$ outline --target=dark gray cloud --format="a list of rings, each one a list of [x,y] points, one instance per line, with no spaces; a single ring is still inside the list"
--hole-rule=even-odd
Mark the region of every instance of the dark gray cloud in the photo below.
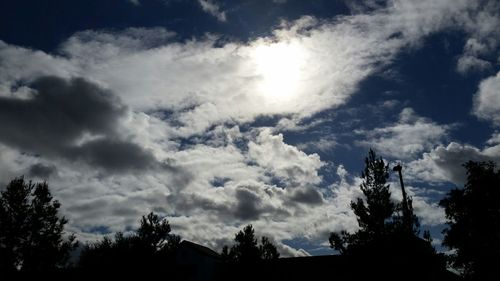
[[[324,202],[322,194],[317,190],[313,188],[309,187],[305,187],[307,188],[299,188],[293,191],[291,198],[293,201],[310,205],[316,205],[320,204]]]
[[[29,171],[28,169],[28,174],[33,177],[36,177],[44,179],[48,179],[52,174],[56,172],[56,167],[53,165],[46,165],[41,163],[37,163],[35,164],[30,166]]]
[[[11,97],[0,97],[0,141],[8,145],[29,153],[51,158],[59,158],[72,161],[80,161],[110,171],[118,171],[146,169],[159,166],[153,154],[134,143],[120,139],[116,131],[121,118],[125,115],[128,109],[110,91],[106,90],[91,82],[81,78],[66,79],[57,77],[41,77],[29,85],[35,91],[30,98],[26,99]],[[84,136],[90,136],[91,140],[79,144]],[[35,167],[34,173],[41,172],[40,167]]]
[[[66,155],[68,158],[82,161],[91,165],[104,168],[110,171],[118,172],[122,170],[136,170],[153,169],[159,167],[159,164],[153,155],[136,144],[118,139],[108,138],[99,139],[91,141],[81,146],[75,147]]]
[[[238,189],[235,194],[237,201],[236,207],[234,211],[235,217],[243,220],[247,220],[258,219],[259,217],[264,211],[262,207],[262,199],[258,195],[251,191],[246,189]]]
[[[120,117],[126,112],[126,108],[109,92],[88,81],[81,78],[74,78],[70,80],[56,77],[43,77],[38,79],[30,85],[36,91],[30,99],[21,99],[9,97],[0,97],[0,122],[3,128],[0,137],[3,142],[42,153],[50,151],[52,147],[69,146],[85,133],[96,134],[108,134],[113,131]]]
[[[186,215],[191,215],[197,210],[202,210],[206,213],[209,212],[213,212],[221,218],[232,218],[231,213],[231,204],[227,204],[215,202],[211,197],[205,197],[195,193],[177,193],[166,196],[166,202],[170,205],[175,206],[175,211],[181,214]]]

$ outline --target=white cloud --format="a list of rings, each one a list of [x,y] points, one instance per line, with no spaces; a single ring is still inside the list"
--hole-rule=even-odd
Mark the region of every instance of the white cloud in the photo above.
[[[258,136],[256,142],[249,142],[248,147],[248,152],[250,159],[254,161],[258,164],[270,170],[276,176],[286,181],[289,185],[294,186],[306,184],[317,184],[321,182],[321,178],[318,174],[318,170],[324,165],[317,154],[308,155],[293,146],[284,143],[282,135],[271,135],[270,129],[264,129]]]
[[[490,145],[495,145],[500,144],[500,132],[496,132],[494,133],[493,133],[491,137],[485,142]]]
[[[457,65],[457,71],[463,74],[476,71],[482,71],[490,69],[495,62],[484,59],[490,55],[494,55],[494,52],[498,52],[497,48],[500,43],[500,30],[497,28],[500,24],[500,3],[497,1],[477,1],[471,4],[469,11],[462,14],[457,18],[457,23],[463,27],[468,32],[470,37],[464,45],[463,53],[459,59]],[[470,11],[475,10],[475,12]]]
[[[369,130],[358,130],[357,133],[363,135],[366,139],[358,142],[358,144],[375,149],[380,154],[388,157],[392,157],[398,159],[411,159],[417,156],[421,153],[429,150],[439,144],[446,137],[451,126],[447,125],[440,125],[426,118],[418,116],[411,108],[404,108],[399,116],[399,121],[386,127]]]
[[[489,69],[492,67],[492,64],[486,60],[480,59],[474,56],[466,55],[462,55],[459,59],[457,63],[457,69],[460,73],[465,74],[472,71],[481,71]]]
[[[430,183],[435,183],[452,182],[459,186],[464,185],[466,178],[466,170],[462,165],[468,161],[489,161],[500,162],[500,145],[496,144],[492,146],[488,146],[481,149],[470,145],[452,142],[445,146],[439,145],[428,153],[424,153],[422,157],[407,164],[406,176],[413,180],[426,181]]]
[[[222,22],[226,22],[226,15],[224,11],[221,11],[219,4],[218,4],[212,0],[198,0],[198,2],[201,6],[201,7],[204,11],[217,18],[217,20],[221,21]]]
[[[216,47],[217,37],[211,36],[181,43],[172,42],[173,34],[160,28],[150,29],[133,28],[118,32],[88,31],[77,33],[62,44],[59,56],[17,47],[1,43],[0,50],[4,71],[1,85],[8,88],[20,81],[28,81],[41,75],[74,76],[83,76],[113,91],[134,110],[145,111],[164,109],[175,111],[172,116],[179,123],[173,131],[184,137],[194,134],[199,134],[212,125],[230,120],[238,122],[249,121],[262,114],[291,114],[297,116],[293,120],[298,121],[322,110],[340,106],[356,91],[358,83],[380,67],[389,64],[394,56],[404,47],[419,42],[424,36],[451,25],[454,19],[468,8],[467,2],[458,1],[452,5],[448,2],[420,1],[418,5],[408,1],[392,1],[388,7],[369,14],[359,14],[338,18],[335,22],[319,21],[311,17],[304,17],[294,22],[283,23],[270,38],[258,38],[245,44],[232,42]],[[269,65],[279,66],[281,62],[294,63],[282,68],[276,68],[271,76],[262,69],[262,61],[269,61]],[[297,79],[287,79],[290,74]]]
[[[473,114],[480,118],[485,120],[490,121],[496,126],[500,126],[500,71],[496,75],[485,79],[480,83],[478,92],[474,95],[474,99]]]
[[[339,145],[335,137],[329,136],[327,137],[321,138],[317,140],[307,142],[298,144],[297,147],[302,150],[315,151],[327,152],[331,152],[333,149]]]

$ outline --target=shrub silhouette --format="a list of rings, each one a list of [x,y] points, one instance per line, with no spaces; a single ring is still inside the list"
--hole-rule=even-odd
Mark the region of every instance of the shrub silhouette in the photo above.
[[[125,235],[121,232],[116,233],[114,241],[106,236],[100,241],[86,245],[82,251],[79,262],[79,268],[92,271],[134,271],[144,269],[165,269],[166,265],[172,261],[174,252],[180,242],[180,237],[176,235],[170,234],[171,230],[169,223],[166,219],[162,219],[157,215],[152,212],[147,215],[141,217],[139,230],[129,235]]]

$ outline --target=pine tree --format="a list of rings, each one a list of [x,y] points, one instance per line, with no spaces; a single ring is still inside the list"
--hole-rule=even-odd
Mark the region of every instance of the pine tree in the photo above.
[[[390,199],[391,194],[387,182],[389,175],[389,167],[384,162],[382,158],[377,158],[374,151],[370,150],[368,155],[365,159],[365,167],[361,177],[363,181],[360,186],[360,188],[366,199],[359,198],[355,201],[351,201],[351,208],[356,216],[360,228],[356,233],[352,234],[343,231],[340,233],[331,233],[329,240],[331,247],[343,254],[352,253],[362,249],[366,249],[369,245],[387,235],[392,228],[393,222],[391,219],[396,210],[396,206]]]
[[[246,263],[262,260],[278,259],[280,255],[275,245],[265,236],[261,237],[261,243],[259,246],[252,224],[246,226],[235,235],[235,243],[230,249],[228,246],[224,246],[221,255],[225,260]]]
[[[382,252],[389,254],[434,254],[434,248],[428,243],[418,237],[420,225],[417,216],[413,213],[412,198],[408,196],[405,201],[397,204],[391,200],[391,195],[387,181],[389,177],[389,168],[382,158],[378,158],[371,148],[365,160],[365,167],[361,176],[363,180],[360,187],[364,197],[351,202],[351,207],[358,220],[359,230],[352,234],[345,231],[338,233],[331,233],[329,238],[330,246],[343,254],[376,254]]]

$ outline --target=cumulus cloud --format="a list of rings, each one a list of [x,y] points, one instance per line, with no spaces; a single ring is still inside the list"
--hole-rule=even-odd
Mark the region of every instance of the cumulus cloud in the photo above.
[[[203,10],[204,11],[215,17],[218,21],[225,22],[226,22],[226,15],[224,11],[221,11],[220,5],[211,0],[198,0],[198,2]]]
[[[489,161],[500,162],[500,145],[496,144],[491,146],[487,146],[481,149],[471,145],[452,142],[446,146],[440,145],[428,152],[423,154],[422,158],[409,162],[406,175],[411,179],[436,183],[452,182],[459,186],[464,185],[466,178],[466,170],[462,165],[468,161]]]
[[[31,84],[33,91],[31,98],[23,99],[12,97],[0,97],[0,121],[3,125],[0,137],[1,142],[26,152],[51,158],[61,158],[71,161],[80,160],[91,165],[114,171],[134,169],[144,169],[153,168],[157,161],[152,154],[133,143],[120,139],[116,130],[119,124],[119,119],[123,117],[127,110],[114,95],[92,83],[80,78],[68,80],[56,77],[40,77]]]
[[[485,79],[480,83],[478,92],[474,96],[474,105],[472,110],[473,114],[482,119],[492,122],[496,126],[500,126],[500,71],[494,76],[492,76]]]
[[[411,159],[419,155],[424,151],[428,151],[433,148],[443,140],[447,135],[452,126],[448,125],[440,125],[427,118],[421,117],[416,114],[412,108],[404,108],[399,116],[399,121],[386,127],[369,130],[358,130],[357,133],[364,136],[367,139],[356,142],[360,145],[373,148],[382,155],[399,159]]]
[[[265,167],[277,177],[284,180],[290,186],[307,185],[320,183],[321,178],[318,174],[318,170],[324,165],[317,154],[308,155],[293,146],[285,144],[283,140],[283,134],[272,135],[270,129],[264,129],[258,136],[255,142],[252,141],[248,143],[248,152],[250,159],[254,161],[259,165]]]
[[[468,55],[464,55],[459,58],[459,59],[457,63],[457,69],[460,73],[465,74],[469,72],[476,71],[481,71],[489,69],[493,66],[492,65],[491,63],[487,61],[473,56]]]

